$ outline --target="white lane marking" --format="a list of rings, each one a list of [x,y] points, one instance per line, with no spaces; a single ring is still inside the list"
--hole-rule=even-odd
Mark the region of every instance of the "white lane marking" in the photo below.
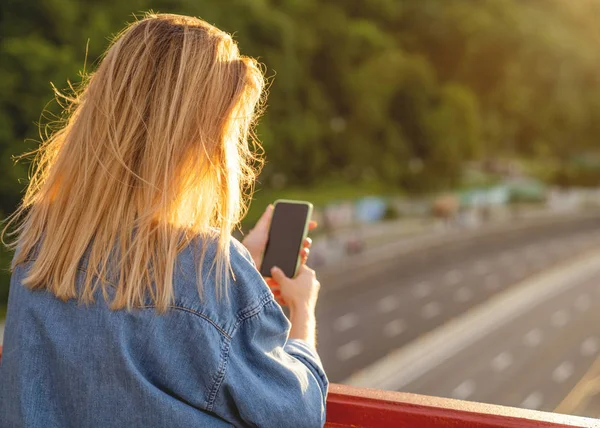
[[[428,319],[432,318],[440,314],[441,310],[441,306],[438,302],[434,301],[423,306],[421,313],[423,318]]]
[[[512,355],[508,352],[502,352],[492,359],[491,364],[492,368],[499,373],[507,368],[512,364],[513,360]]]
[[[399,335],[405,331],[407,327],[406,322],[401,319],[397,319],[387,323],[384,327],[383,332],[385,336],[390,337],[394,337]]]
[[[422,298],[426,297],[431,294],[432,290],[431,284],[428,282],[422,282],[418,284],[413,288],[413,295],[418,298]]]
[[[466,302],[472,298],[473,294],[469,288],[467,287],[461,287],[454,295],[454,300],[458,302]]]
[[[561,309],[554,312],[551,319],[553,325],[557,327],[562,327],[566,325],[568,323],[569,319],[569,315],[567,311],[563,309]]]
[[[581,345],[580,350],[581,354],[586,357],[596,355],[600,347],[599,344],[598,339],[595,337],[589,337],[583,341]]]
[[[487,275],[484,281],[484,283],[485,287],[491,290],[498,288],[500,284],[499,278],[494,274],[491,274]]]
[[[572,363],[568,361],[564,361],[553,371],[552,376],[553,380],[558,383],[562,383],[568,379],[573,373],[574,367]]]
[[[488,337],[500,328],[520,316],[538,307],[543,303],[574,288],[583,282],[596,278],[600,272],[600,250],[582,256],[567,263],[563,263],[542,273],[524,281],[519,287],[513,287],[447,322],[417,339],[390,352],[380,360],[361,369],[341,383],[355,386],[394,390],[399,390],[414,381],[431,372],[433,369],[483,338]]]
[[[575,301],[575,307],[578,311],[583,312],[584,312],[591,306],[590,297],[588,294],[581,294],[583,295],[578,296],[576,300]]]
[[[463,275],[460,271],[456,270],[451,270],[445,274],[445,278],[444,278],[447,285],[453,285],[457,284],[463,279]]]
[[[469,379],[463,382],[455,388],[452,392],[452,397],[457,399],[461,399],[463,400],[467,398],[472,395],[475,390],[475,382]]]
[[[483,275],[489,272],[490,268],[489,263],[485,261],[481,260],[476,263],[473,269],[474,273],[478,275]]]
[[[521,407],[529,409],[537,410],[538,409],[542,406],[543,402],[543,395],[538,391],[532,393],[524,399],[520,406]]]
[[[341,346],[337,349],[336,354],[337,358],[341,361],[346,361],[359,355],[362,353],[363,347],[360,341],[355,340]]]
[[[358,324],[358,316],[354,313],[349,313],[340,317],[335,320],[333,326],[334,330],[339,332],[343,332],[350,329],[354,327]]]
[[[392,311],[398,308],[399,304],[399,303],[398,299],[394,296],[390,295],[383,298],[377,303],[377,308],[379,312],[383,313],[387,313]]]
[[[523,340],[526,345],[530,347],[535,347],[541,343],[542,339],[542,332],[539,328],[534,328],[534,329],[530,331],[524,336]]]

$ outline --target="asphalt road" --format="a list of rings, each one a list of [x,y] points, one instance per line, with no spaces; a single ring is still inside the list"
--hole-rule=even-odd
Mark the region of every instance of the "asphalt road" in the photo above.
[[[588,217],[554,223],[528,224],[526,228],[511,224],[506,230],[402,254],[367,268],[346,266],[344,270],[321,279],[323,292],[318,309],[319,333],[319,351],[331,381],[340,382],[392,352],[415,341],[468,311],[485,304],[491,298],[521,285],[528,278],[600,248],[600,217]],[[600,354],[600,280],[587,279],[572,286],[566,291],[539,302],[535,307],[472,344],[431,370],[402,387],[402,391],[553,411]],[[369,271],[365,281],[365,268]]]
[[[402,388],[410,392],[549,411],[553,411],[583,376],[596,358],[600,349],[600,283],[596,280],[586,280],[538,305],[532,310],[506,324],[490,335],[463,350],[410,384]]]

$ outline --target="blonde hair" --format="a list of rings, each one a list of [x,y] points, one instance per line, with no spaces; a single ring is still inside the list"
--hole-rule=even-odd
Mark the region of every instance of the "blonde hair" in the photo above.
[[[260,158],[249,143],[264,85],[263,72],[254,60],[240,55],[236,44],[229,35],[197,18],[168,14],[146,14],[144,18],[131,24],[115,37],[96,70],[68,102],[64,126],[45,140],[37,151],[32,176],[23,201],[6,226],[16,238],[10,245],[18,250],[11,268],[27,261],[33,250],[37,252],[23,284],[33,289],[47,289],[62,300],[75,299],[91,303],[99,286],[108,300],[108,286],[115,289],[110,301],[112,309],[131,308],[145,303],[149,296],[159,311],[163,311],[172,303],[175,263],[178,253],[199,236],[204,236],[199,265],[204,262],[208,241],[217,241],[216,252],[212,266],[216,269],[217,295],[225,294],[231,273],[230,258],[231,232],[245,213],[247,197],[251,193]],[[87,250],[89,255],[83,287],[77,288],[76,279],[80,262]],[[202,293],[202,277],[198,273],[198,287]]]

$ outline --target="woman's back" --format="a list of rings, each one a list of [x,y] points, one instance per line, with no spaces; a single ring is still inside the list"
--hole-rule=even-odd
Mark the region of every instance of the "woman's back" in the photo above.
[[[235,241],[231,247],[231,262],[236,281],[230,286],[228,299],[216,297],[215,274],[210,272],[214,250],[208,250],[203,264],[204,292],[201,300],[196,286],[197,242],[183,250],[177,259],[173,303],[165,313],[158,317],[152,303],[129,310],[112,311],[99,290],[94,303],[85,306],[74,301],[63,302],[47,291],[32,291],[22,286],[21,282],[31,261],[18,266],[12,276],[3,360],[0,366],[0,411],[3,426],[51,427],[118,426],[223,426],[230,424],[267,426],[318,426],[323,425],[327,382],[315,352],[302,341],[288,340],[289,323],[243,247]],[[82,283],[86,260],[81,263],[78,285]]]
[[[8,223],[17,250],[13,259],[3,358],[0,368],[0,426],[127,427],[250,425],[267,427],[323,425],[327,382],[315,349],[315,308],[319,285],[314,272],[302,265],[296,278],[287,278],[277,269],[272,274],[278,278],[274,294],[255,268],[267,242],[268,215],[244,241],[248,251],[230,235],[243,216],[259,159],[248,142],[264,83],[261,68],[253,59],[242,56],[231,36],[195,17],[150,14],[132,24],[115,38],[96,70],[69,101],[63,126],[42,143],[24,201]],[[275,297],[290,302],[290,321],[285,317]]]

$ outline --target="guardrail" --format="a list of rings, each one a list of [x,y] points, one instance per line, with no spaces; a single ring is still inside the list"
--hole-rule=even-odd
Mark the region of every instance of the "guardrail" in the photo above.
[[[571,427],[600,428],[600,421],[586,418],[492,405],[405,393],[361,388],[332,384],[330,389],[327,401],[327,420],[326,427],[332,428],[351,427],[376,428],[392,427],[423,428],[548,428]],[[2,346],[0,346],[0,364],[2,357]]]
[[[508,407],[405,393],[352,387],[343,385],[331,385],[327,403],[327,428],[350,427],[379,428],[387,427],[444,428],[538,428],[583,427],[589,428],[600,427],[600,421],[594,419]]]

